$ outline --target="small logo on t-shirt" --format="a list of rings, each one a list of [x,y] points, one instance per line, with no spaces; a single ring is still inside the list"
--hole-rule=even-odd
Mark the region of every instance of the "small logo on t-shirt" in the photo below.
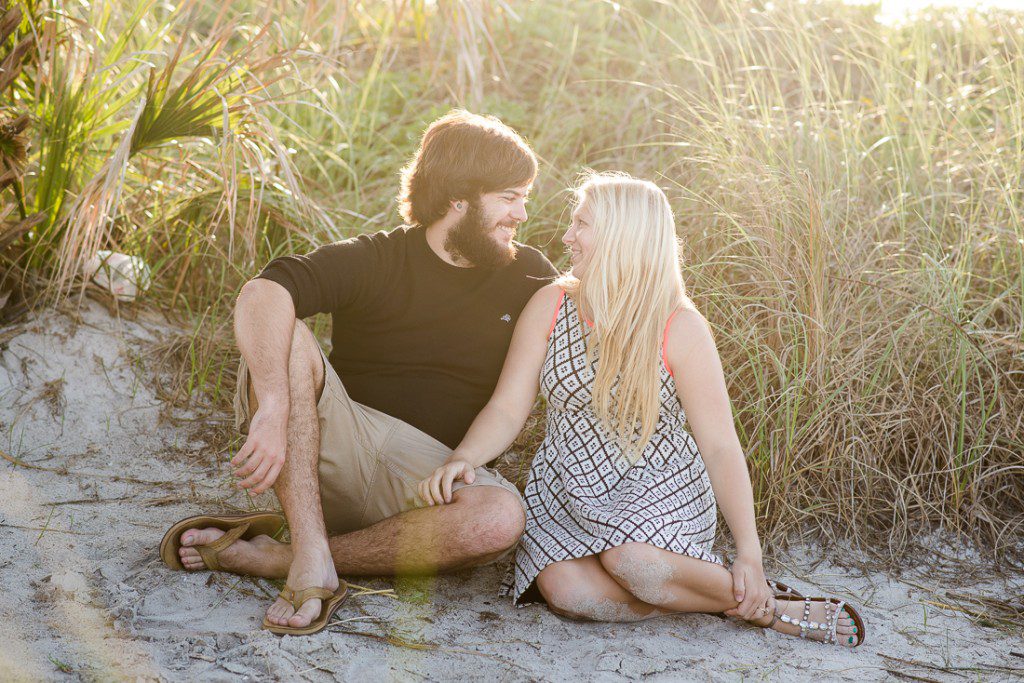
[[[507,323],[511,322],[511,318],[510,314],[506,314],[501,317],[501,320]]]

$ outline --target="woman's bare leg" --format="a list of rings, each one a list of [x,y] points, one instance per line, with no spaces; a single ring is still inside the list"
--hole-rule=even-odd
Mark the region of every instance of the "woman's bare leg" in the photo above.
[[[540,572],[536,580],[537,586],[551,610],[563,616],[584,620],[624,622],[638,621],[671,613],[667,610],[642,602],[627,591],[608,574],[595,555],[582,558],[562,561],[550,565]]]
[[[597,556],[602,568],[625,590],[643,603],[673,612],[696,612],[719,613],[735,608],[738,604],[734,597],[731,572],[721,565],[678,554],[643,543],[627,543],[604,552]],[[844,645],[854,645],[858,639],[852,619],[844,612],[838,621],[837,636]],[[804,601],[785,602],[779,601],[776,607],[780,613],[799,618],[803,615]],[[800,630],[798,626],[777,620],[771,626],[774,630],[791,635],[798,635]],[[825,621],[825,606],[821,603],[813,603],[810,620]],[[766,627],[771,617],[749,622]]]

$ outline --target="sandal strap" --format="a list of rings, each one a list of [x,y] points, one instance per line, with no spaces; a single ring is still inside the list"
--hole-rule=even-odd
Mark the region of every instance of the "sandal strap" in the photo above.
[[[205,564],[207,569],[217,571],[221,569],[218,557],[219,553],[243,536],[248,530],[250,526],[250,522],[244,522],[226,531],[221,537],[210,543],[194,547],[199,553]]]
[[[811,638],[818,642],[834,645],[838,644],[837,628],[839,619],[847,605],[846,601],[831,597],[813,600],[809,597],[802,600],[782,599],[777,598],[778,602],[785,604],[796,602],[804,602],[802,618],[794,618],[776,610],[776,615],[783,622],[800,628],[799,637],[806,638],[818,630],[824,633],[823,639]],[[813,603],[821,603],[824,608],[824,616],[820,622],[809,620],[810,608]]]
[[[297,612],[306,601],[314,599],[326,600],[335,596],[335,592],[329,589],[321,587],[310,587],[296,591],[296,590],[286,585],[280,592],[279,597],[290,603]]]
[[[833,605],[834,609],[829,625],[829,630],[828,632],[831,644],[835,644],[837,641],[837,631],[838,621],[843,610],[846,604],[844,600],[839,600],[837,603],[830,599],[830,603]]]
[[[799,598],[803,598],[803,595],[791,587],[779,581],[771,579],[766,579],[767,584],[777,596],[780,595],[791,596]]]

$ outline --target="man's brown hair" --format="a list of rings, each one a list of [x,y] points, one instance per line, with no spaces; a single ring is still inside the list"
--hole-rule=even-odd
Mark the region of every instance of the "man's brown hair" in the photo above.
[[[408,165],[402,169],[399,202],[400,215],[411,226],[427,226],[443,217],[447,212],[450,201],[459,199],[476,200],[481,194],[532,183],[537,173],[537,159],[530,146],[518,133],[495,117],[476,115],[464,110],[454,110],[430,124],[423,136],[418,150]]]

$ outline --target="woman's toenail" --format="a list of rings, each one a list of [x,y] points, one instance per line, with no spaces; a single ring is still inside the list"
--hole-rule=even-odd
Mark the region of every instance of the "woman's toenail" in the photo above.
[[[851,644],[853,644],[854,640],[853,636],[850,636],[848,642]]]

